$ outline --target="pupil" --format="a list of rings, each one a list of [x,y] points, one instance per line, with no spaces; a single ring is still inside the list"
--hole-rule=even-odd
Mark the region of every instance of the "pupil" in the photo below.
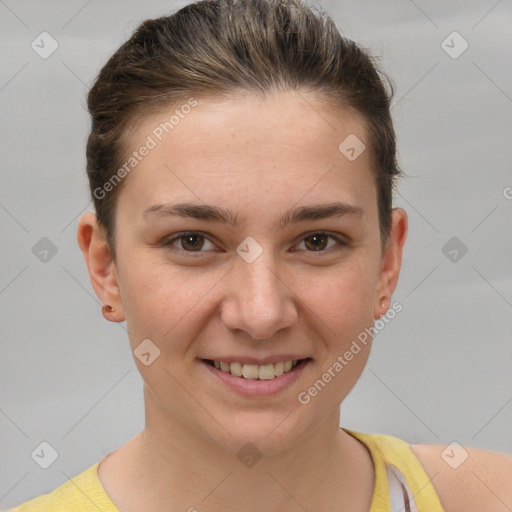
[[[184,245],[188,245],[193,249],[201,248],[203,244],[198,240],[200,235],[196,235],[192,234],[190,235],[185,235],[184,240]]]
[[[325,243],[327,239],[326,235],[321,234],[319,235],[312,235],[306,238],[306,245],[311,249],[316,251],[321,250],[325,248]],[[201,249],[204,244],[198,240],[202,238],[198,235],[193,234],[189,235],[184,235],[184,241],[183,246],[188,245],[188,248],[197,249]]]
[[[306,245],[308,245],[308,240],[313,240],[317,242],[320,241],[320,245],[316,245],[314,242],[312,246],[313,250],[320,250],[324,248],[325,248],[325,242],[327,238],[327,236],[322,234],[320,235],[313,235],[307,238],[306,241]]]

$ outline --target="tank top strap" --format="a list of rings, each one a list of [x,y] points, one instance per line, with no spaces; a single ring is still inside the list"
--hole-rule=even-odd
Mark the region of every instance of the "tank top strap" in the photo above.
[[[371,455],[374,466],[375,476],[375,485],[370,512],[387,512],[397,510],[404,512],[444,512],[436,492],[429,478],[408,443],[401,439],[390,435],[362,433],[343,428],[346,433],[350,434],[366,446]],[[401,506],[397,508],[400,502]]]

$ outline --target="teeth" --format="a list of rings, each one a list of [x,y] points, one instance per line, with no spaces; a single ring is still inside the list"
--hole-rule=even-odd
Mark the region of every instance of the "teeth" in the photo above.
[[[269,364],[260,366],[251,364],[245,364],[238,362],[228,363],[220,361],[214,361],[213,364],[215,368],[225,372],[230,373],[235,376],[250,379],[270,380],[276,377],[280,376],[289,371],[298,364],[298,360],[291,360],[284,362],[280,362],[273,364]]]
[[[260,380],[270,380],[274,378],[275,376],[274,365],[272,364],[267,364],[269,365],[259,366],[258,371],[258,376]]]
[[[279,363],[274,364],[274,371],[276,376],[280,376],[284,374],[284,364],[283,362],[279,362]]]
[[[255,365],[244,364],[242,367],[242,374],[244,378],[249,379],[258,379],[259,374],[258,367],[259,366]]]
[[[236,363],[231,363],[230,367],[230,373],[233,375],[240,377],[242,376],[243,365],[241,363],[235,362]]]

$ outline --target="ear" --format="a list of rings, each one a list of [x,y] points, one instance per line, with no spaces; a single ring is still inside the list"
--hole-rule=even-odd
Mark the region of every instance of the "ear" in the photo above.
[[[390,233],[381,258],[381,263],[374,305],[374,318],[377,319],[381,317],[386,313],[390,306],[392,295],[397,285],[402,261],[403,248],[407,237],[408,223],[407,213],[402,208],[394,208],[392,211],[392,220]]]
[[[113,311],[109,312],[102,309],[102,312],[106,319],[113,322],[122,322],[125,318],[120,297],[116,268],[110,252],[103,227],[98,223],[97,216],[91,212],[87,212],[81,216],[78,224],[77,237],[78,243],[84,255],[90,278],[93,287],[102,305],[112,305]]]

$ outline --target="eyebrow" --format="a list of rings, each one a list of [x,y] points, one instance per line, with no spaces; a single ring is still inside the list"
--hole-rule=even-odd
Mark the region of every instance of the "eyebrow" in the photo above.
[[[208,221],[219,222],[233,226],[238,226],[238,215],[228,209],[210,205],[185,202],[186,203],[168,204],[155,204],[143,212],[143,218],[151,215],[166,216],[177,216],[198,219]],[[359,217],[364,216],[364,211],[361,207],[340,202],[304,206],[289,210],[279,219],[279,225],[283,230],[287,225],[307,221],[338,217],[349,215]]]

